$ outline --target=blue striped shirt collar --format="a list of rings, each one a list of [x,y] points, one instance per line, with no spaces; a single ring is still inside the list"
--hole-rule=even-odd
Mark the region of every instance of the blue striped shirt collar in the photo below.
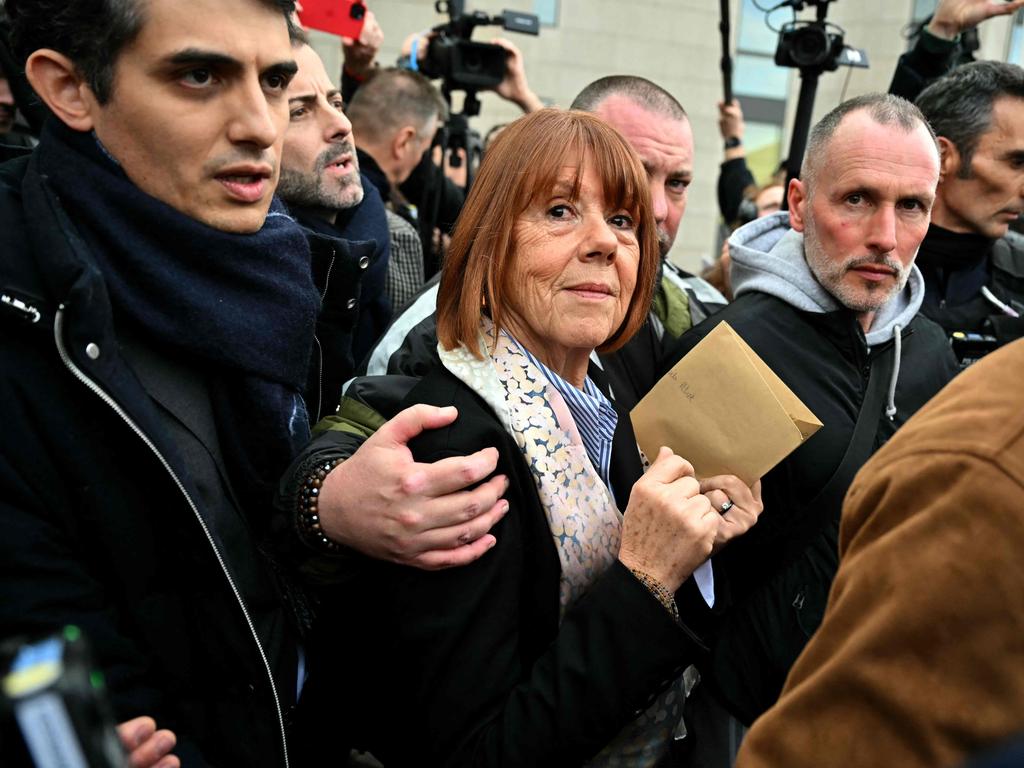
[[[618,418],[616,409],[589,377],[585,377],[581,391],[545,365],[525,348],[513,335],[507,334],[532,364],[537,367],[566,402],[591,462],[611,492],[610,472],[612,445]]]

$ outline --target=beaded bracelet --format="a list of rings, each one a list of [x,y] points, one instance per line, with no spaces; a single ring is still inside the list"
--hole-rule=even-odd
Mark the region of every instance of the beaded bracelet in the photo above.
[[[645,572],[629,568],[630,571],[637,579],[663,606],[678,624],[681,620],[677,605],[674,596],[664,584]]]
[[[298,532],[305,542],[315,548],[332,554],[340,551],[344,547],[328,537],[322,529],[319,516],[318,504],[320,491],[327,475],[344,460],[339,458],[318,465],[313,468],[302,485],[298,495],[297,524]]]

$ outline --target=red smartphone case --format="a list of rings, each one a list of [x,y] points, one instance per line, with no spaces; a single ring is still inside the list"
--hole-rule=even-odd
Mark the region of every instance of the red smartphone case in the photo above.
[[[365,18],[366,5],[360,0],[302,0],[303,9],[298,15],[304,27],[315,29],[348,38],[357,39],[361,32]]]

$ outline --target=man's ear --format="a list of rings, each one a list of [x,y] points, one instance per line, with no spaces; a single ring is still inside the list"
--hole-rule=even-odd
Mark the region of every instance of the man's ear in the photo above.
[[[404,157],[408,150],[410,142],[414,141],[416,137],[416,130],[411,126],[404,126],[397,131],[394,136],[392,142],[392,152],[394,159],[400,159]]]
[[[955,144],[945,137],[940,136],[937,138],[940,155],[940,182],[948,177],[956,176],[960,172],[962,163],[962,157],[958,149]]]
[[[38,96],[58,118],[72,129],[85,132],[94,129],[94,110],[99,106],[92,91],[85,82],[69,58],[59,52],[49,49],[40,49],[30,54],[25,67],[26,77]]]
[[[806,183],[799,179],[794,178],[790,182],[787,197],[791,228],[798,232],[803,232],[805,227],[805,206],[808,202],[807,187]]]

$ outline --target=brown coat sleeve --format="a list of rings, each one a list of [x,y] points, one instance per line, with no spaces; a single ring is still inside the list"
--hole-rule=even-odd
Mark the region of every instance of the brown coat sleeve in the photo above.
[[[840,548],[842,557],[823,623],[791,671],[779,702],[754,724],[738,757],[737,768],[816,768],[826,765],[932,767],[959,764],[965,757],[1024,730],[1024,406],[1018,382],[1003,376],[1005,388],[973,388],[978,378],[956,382],[871,461],[858,476],[845,502]]]

